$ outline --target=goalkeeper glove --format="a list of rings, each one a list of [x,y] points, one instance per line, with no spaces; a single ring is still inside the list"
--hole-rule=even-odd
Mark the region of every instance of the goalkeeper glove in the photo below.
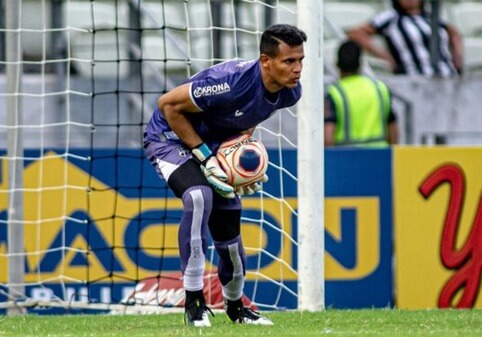
[[[268,177],[265,173],[262,178],[258,181],[246,186],[242,187],[240,186],[236,188],[236,194],[237,194],[241,196],[246,194],[247,195],[251,195],[261,190],[262,188],[260,184],[258,183],[261,182],[265,183],[268,181]]]
[[[196,159],[200,162],[202,171],[206,177],[208,181],[216,192],[225,198],[231,199],[235,197],[234,188],[230,185],[226,183],[228,178],[225,172],[221,168],[217,159],[213,154],[209,147],[205,143],[201,143],[201,144],[192,149],[191,148],[191,152]]]

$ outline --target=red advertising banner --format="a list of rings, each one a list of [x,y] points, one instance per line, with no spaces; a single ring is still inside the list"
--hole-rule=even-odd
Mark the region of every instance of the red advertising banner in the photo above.
[[[482,264],[482,173],[482,148],[448,148],[444,147],[430,148],[397,147],[394,151],[394,227],[395,249],[395,282],[396,306],[404,309],[439,308],[482,308],[482,297],[480,291]]]

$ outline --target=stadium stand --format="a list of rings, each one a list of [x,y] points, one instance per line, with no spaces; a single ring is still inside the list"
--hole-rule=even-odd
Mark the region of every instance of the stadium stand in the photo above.
[[[338,29],[344,32],[358,25],[371,19],[377,12],[377,8],[374,4],[362,2],[326,2],[324,5],[324,14],[329,23],[333,25]]]
[[[107,77],[118,73],[122,77],[127,75],[129,65],[125,62],[117,62],[117,60],[128,59],[128,40],[127,31],[115,28],[128,26],[127,14],[127,9],[125,5],[116,6],[111,2],[100,2],[92,3],[85,1],[69,1],[64,3],[63,8],[64,25],[68,28],[67,45],[70,47],[68,52],[73,59],[72,64],[73,68],[81,75],[90,76],[93,69],[96,76]],[[94,68],[90,61],[92,58],[96,61]]]
[[[459,30],[463,36],[464,52],[464,65],[465,73],[469,75],[476,73],[480,73],[482,69],[482,2],[468,1],[452,2],[448,4],[448,18]]]
[[[114,76],[128,77],[132,47],[129,34],[129,24],[127,2],[110,0],[95,1],[79,0],[63,1],[63,27],[66,29],[62,36],[70,47],[65,51],[72,63],[73,68],[81,78],[89,79],[93,68],[96,76],[107,78]],[[168,14],[163,12],[160,1],[141,1],[149,14],[144,13],[142,21],[142,47],[135,56],[143,59],[143,76],[150,76],[163,71],[167,64],[171,69],[186,68],[182,65],[190,47],[190,55],[196,58],[191,63],[203,66],[212,61],[213,51],[202,46],[206,38],[211,38],[210,33],[200,28],[208,26],[202,20],[208,17],[202,13],[210,10],[203,0],[193,13],[188,13],[188,23],[183,12],[174,6],[183,7],[183,3],[174,0],[166,0],[161,3],[170,10]],[[376,13],[391,5],[389,0],[325,0],[324,5],[324,33],[325,81],[330,81],[329,76],[337,73],[334,64],[336,49],[346,29],[368,20]],[[482,70],[482,1],[447,0],[442,2],[443,16],[455,24],[463,34],[465,54],[465,78],[471,78],[462,87],[466,96],[472,94],[479,89],[478,79]],[[25,30],[22,34],[22,46],[25,60],[38,61],[50,58],[53,52],[57,52],[52,46],[52,22],[51,1],[23,0],[22,26]],[[223,13],[223,25],[229,27],[235,20],[238,27],[251,24],[242,6],[235,12]],[[397,87],[398,94],[414,106],[427,106],[410,93],[411,85],[394,85],[400,80],[395,78],[387,81]],[[365,60],[374,75],[390,76],[386,64],[375,58],[366,55]],[[236,45],[228,40],[236,35],[232,30],[227,29],[221,33],[226,42],[224,50],[235,48],[242,51],[249,49],[250,37]],[[24,70],[29,73],[41,73],[40,62],[25,65]],[[296,12],[296,3],[291,0],[280,1],[279,5]],[[460,125],[465,123],[471,127],[471,133],[475,131],[469,117],[466,122],[460,121]],[[408,142],[420,143],[421,139],[416,134]],[[274,18],[286,23],[292,16]],[[188,24],[190,37],[189,45],[186,30]],[[96,62],[94,68],[91,60],[93,55]],[[161,61],[166,53],[168,61]],[[423,82],[425,86],[431,87],[429,83]],[[253,55],[239,55],[246,58]],[[239,30],[236,34],[246,34]],[[450,95],[459,93],[453,90]],[[422,119],[416,123],[425,123]]]
[[[457,3],[453,3],[449,5],[448,13],[448,17],[451,22],[456,26],[464,37],[473,37],[478,36],[482,37],[482,2],[461,2]]]
[[[36,1],[24,1],[22,8],[21,27],[23,30],[21,37],[21,42],[24,60],[29,61],[37,61],[42,60],[43,57],[50,57],[52,53],[51,47],[51,34],[45,31],[47,29],[51,27],[52,20],[51,15],[51,7],[49,2],[45,7],[42,2]],[[28,65],[25,70],[27,72],[33,71],[34,72],[39,70],[39,68],[32,65]]]
[[[464,70],[467,75],[478,73],[482,72],[482,38],[472,37],[466,37],[463,42],[464,46]]]

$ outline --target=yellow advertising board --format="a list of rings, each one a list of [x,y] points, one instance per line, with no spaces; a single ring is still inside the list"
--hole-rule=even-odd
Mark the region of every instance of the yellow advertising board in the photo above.
[[[89,279],[110,282],[112,278],[121,280],[147,278],[158,272],[159,262],[162,258],[166,271],[178,271],[178,244],[177,239],[178,223],[182,210],[181,200],[174,198],[129,198],[92,176],[61,156],[52,152],[26,166],[24,173],[25,189],[24,197],[25,245],[26,252],[25,275],[26,282],[58,282],[64,279],[75,281]],[[327,197],[325,201],[326,230],[338,244],[344,243],[343,253],[356,257],[353,265],[345,266],[333,252],[326,252],[326,279],[331,281],[358,280],[368,277],[379,267],[381,255],[380,246],[380,198],[376,196]],[[244,198],[243,205],[247,216],[243,222],[242,234],[248,257],[256,262],[260,250],[267,250],[276,255],[271,259],[257,264],[257,272],[273,279],[296,280],[296,255],[293,243],[296,225],[292,210],[296,209],[296,197],[288,197],[281,201],[267,198],[263,200],[263,217],[269,225],[260,226],[259,221],[249,220],[259,218],[260,202],[258,198]],[[343,237],[343,225],[341,215],[345,210],[352,211],[355,216],[356,233],[353,242]],[[0,265],[7,266],[7,240],[0,237]],[[7,268],[0,268],[0,282],[7,282]],[[0,211],[7,209],[7,198],[0,198]],[[0,182],[0,191],[7,191],[6,178]],[[0,161],[3,173],[7,173],[7,161]],[[256,278],[256,273],[247,273],[248,280]],[[140,221],[146,221],[143,226],[139,227]],[[216,265],[208,265],[208,270]]]
[[[356,241],[354,245],[357,259],[357,263],[350,268],[346,268],[330,254],[325,254],[326,280],[352,280],[361,279],[370,275],[379,266],[381,253],[379,244],[380,236],[379,201],[377,197],[353,197],[351,198],[327,198],[325,201],[325,228],[327,232],[341,242],[343,240],[342,233],[342,228],[341,211],[344,209],[352,209],[357,211],[357,229]]]
[[[480,295],[482,264],[482,148],[471,148],[441,147],[431,148],[397,147],[394,151],[394,213],[396,306],[405,309],[448,307],[469,308],[473,307],[482,308],[482,299]]]
[[[87,293],[93,300],[108,303],[128,296],[138,280],[179,272],[178,237],[179,221],[183,212],[182,201],[169,195],[147,160],[139,161],[139,153],[126,150],[121,157],[108,150],[88,151],[87,155],[97,159],[85,162],[86,150],[79,150],[70,158],[53,150],[40,155],[34,150],[27,154],[23,174],[23,219],[25,250],[24,270],[27,296],[37,299],[49,298],[54,295],[66,299],[85,300]],[[346,308],[385,307],[393,304],[392,255],[392,202],[391,169],[392,157],[390,149],[354,151],[327,151],[327,180],[325,200],[325,277],[327,305]],[[243,197],[242,235],[247,255],[247,288],[252,287],[268,298],[284,287],[287,295],[277,299],[279,305],[288,308],[295,308],[298,300],[290,294],[296,293],[298,258],[297,242],[299,226],[297,216],[296,184],[290,183],[283,187],[276,178],[271,180],[264,194],[276,196],[278,188],[283,191],[283,198],[271,197]],[[8,198],[9,193],[7,160],[0,160],[0,267],[0,284],[7,283],[9,263],[8,242]],[[220,259],[210,246],[207,270],[215,269]],[[293,160],[287,160],[292,166],[296,165],[296,151],[284,153]],[[313,261],[314,268],[323,268],[323,261]]]
[[[158,272],[160,260],[174,261],[172,271],[179,271],[177,234],[179,217],[163,219],[162,207],[179,216],[182,209],[181,201],[176,198],[127,198],[88,174],[60,156],[51,153],[29,165],[24,172],[25,186],[25,248],[28,253],[25,262],[25,282],[57,282],[62,279],[73,280],[95,279],[109,282],[111,278],[122,280],[147,278]],[[265,216],[277,230],[287,234],[273,238],[269,237],[268,230],[275,231],[247,219],[243,222],[243,237],[248,257],[257,256],[261,250],[275,245],[276,259],[261,266],[258,271],[274,279],[297,279],[293,267],[293,247],[290,236],[292,232],[291,210],[295,205],[295,198],[287,198],[285,204],[272,200],[264,200]],[[259,199],[247,199],[242,201],[246,211],[259,212]],[[7,252],[6,241],[0,240],[0,265],[7,266]],[[143,227],[139,227],[140,213],[148,218],[152,215],[160,215]],[[7,282],[7,268],[0,268],[0,282]],[[7,188],[5,184],[0,186],[0,190]],[[248,279],[256,277],[249,273]]]

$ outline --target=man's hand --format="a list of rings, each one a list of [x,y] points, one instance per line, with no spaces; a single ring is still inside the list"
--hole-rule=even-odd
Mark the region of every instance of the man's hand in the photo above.
[[[241,196],[246,194],[247,195],[251,195],[261,190],[262,188],[260,184],[258,183],[261,182],[265,183],[268,181],[268,177],[265,173],[262,178],[258,181],[253,183],[250,185],[242,187],[237,187],[236,190],[236,194],[240,195]]]
[[[235,197],[234,188],[230,185],[226,183],[228,177],[227,176],[220,166],[218,161],[209,148],[205,143],[203,143],[190,150],[194,157],[200,162],[202,171],[206,177],[208,181],[216,192],[225,198],[231,199]]]

